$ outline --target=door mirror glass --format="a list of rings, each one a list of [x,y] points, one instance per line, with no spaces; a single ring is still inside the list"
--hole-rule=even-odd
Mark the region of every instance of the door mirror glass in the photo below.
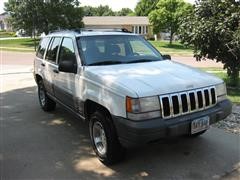
[[[59,69],[58,67],[59,71],[63,72],[72,73],[76,73],[77,71],[76,65],[73,61],[69,61],[66,60],[62,61],[59,63]]]
[[[166,60],[171,60],[171,56],[167,54],[166,55],[162,55],[163,59]]]

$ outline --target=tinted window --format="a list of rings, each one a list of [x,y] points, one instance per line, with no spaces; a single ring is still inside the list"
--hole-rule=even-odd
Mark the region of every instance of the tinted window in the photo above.
[[[38,49],[36,56],[42,59],[43,59],[44,53],[47,48],[49,41],[50,38],[43,38],[40,43]]]
[[[59,37],[54,38],[52,39],[46,55],[46,60],[47,60],[51,61],[55,63],[56,61],[57,52],[58,50],[61,38]]]
[[[72,61],[76,63],[76,58],[74,49],[73,42],[71,38],[64,38],[62,43],[59,55],[59,62],[64,61]]]

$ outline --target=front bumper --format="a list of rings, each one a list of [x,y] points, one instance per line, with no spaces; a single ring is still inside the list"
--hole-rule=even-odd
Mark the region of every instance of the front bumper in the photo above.
[[[159,140],[159,139],[171,136],[177,136],[181,135],[190,134],[191,130],[191,122],[195,119],[206,116],[209,116],[210,120],[210,124],[213,124],[219,121],[224,119],[231,114],[232,108],[232,104],[229,100],[225,100],[220,102],[213,107],[208,109],[190,114],[177,117],[169,119],[165,119],[159,118],[142,121],[133,121],[125,118],[113,116],[114,125],[115,125],[120,142],[123,146],[128,147],[136,146]]]

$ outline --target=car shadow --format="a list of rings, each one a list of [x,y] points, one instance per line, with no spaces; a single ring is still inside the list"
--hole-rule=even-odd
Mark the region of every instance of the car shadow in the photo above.
[[[111,166],[106,166],[100,163],[92,150],[88,130],[88,123],[78,119],[58,105],[54,112],[43,112],[40,108],[37,97],[36,86],[4,92],[0,96],[1,104],[0,134],[1,132],[0,151],[1,176],[5,179],[88,179],[141,179],[145,178],[154,179],[203,179],[218,178],[238,166],[240,161],[239,136],[227,133],[221,130],[213,128],[201,137],[195,138],[179,137],[162,140],[156,143],[138,147],[127,151],[125,160],[118,164]]]

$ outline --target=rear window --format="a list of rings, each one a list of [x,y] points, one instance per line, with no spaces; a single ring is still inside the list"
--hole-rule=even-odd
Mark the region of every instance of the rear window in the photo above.
[[[40,43],[38,48],[36,56],[42,59],[43,59],[45,51],[47,48],[50,38],[46,37],[48,38],[43,38]]]
[[[56,59],[57,53],[60,43],[61,38],[60,37],[57,37],[53,38],[51,42],[49,48],[48,46],[48,50],[46,56],[46,58],[45,59],[49,61],[51,61],[55,63],[56,63]]]

